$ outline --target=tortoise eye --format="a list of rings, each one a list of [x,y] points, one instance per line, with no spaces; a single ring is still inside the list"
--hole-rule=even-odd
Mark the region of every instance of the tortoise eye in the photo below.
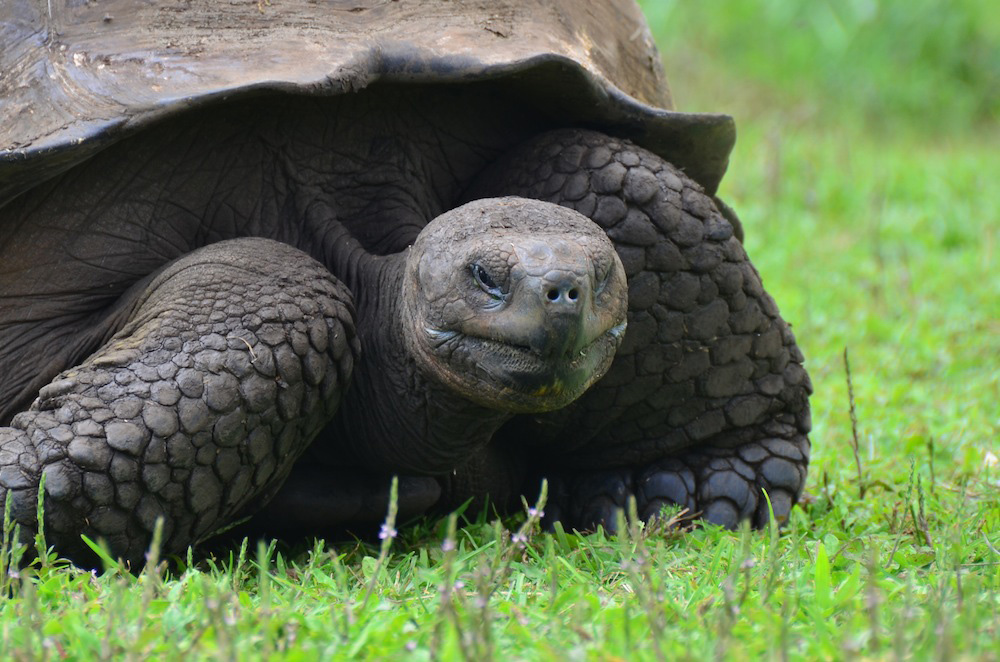
[[[500,289],[492,277],[485,268],[478,264],[473,264],[471,267],[472,274],[479,285],[484,291],[492,296],[497,297],[501,295]]]

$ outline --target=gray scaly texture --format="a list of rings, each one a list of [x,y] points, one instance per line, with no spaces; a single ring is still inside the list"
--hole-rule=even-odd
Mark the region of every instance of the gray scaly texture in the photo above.
[[[145,289],[125,327],[97,352],[44,387],[29,409],[14,416],[10,427],[0,429],[0,501],[12,494],[14,516],[29,536],[33,529],[39,478],[45,473],[44,504],[48,542],[72,559],[85,562],[90,558],[78,534],[104,539],[113,553],[134,564],[141,562],[158,518],[164,518],[164,551],[179,550],[265,502],[276,491],[301,452],[336,411],[358,353],[351,295],[322,265],[295,248],[265,239],[236,239],[204,247],[167,266]]]
[[[509,430],[511,439],[530,439],[531,452],[558,468],[566,483],[555,490],[566,498],[549,509],[578,527],[614,523],[614,509],[623,507],[629,494],[637,496],[641,513],[649,518],[665,503],[677,503],[729,527],[746,517],[760,527],[768,518],[761,488],[768,490],[777,517],[784,518],[800,494],[808,465],[810,420],[808,402],[811,385],[792,331],[781,317],[728,221],[698,185],[662,158],[630,143],[587,130],[562,130],[546,133],[511,152],[483,174],[471,195],[525,195],[571,207],[596,221],[614,242],[629,280],[628,332],[608,374],[575,403],[557,413],[518,420]]]

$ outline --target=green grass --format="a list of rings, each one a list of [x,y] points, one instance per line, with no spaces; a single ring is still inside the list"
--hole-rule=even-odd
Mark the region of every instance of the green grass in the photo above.
[[[726,2],[693,2],[685,0],[648,0],[642,3],[654,30],[678,99],[686,110],[733,111],[745,119],[750,114],[816,120],[829,124],[860,121],[878,133],[910,130],[926,138],[927,132],[961,134],[971,125],[1000,122],[1000,14],[991,0],[734,0]]]
[[[1000,209],[1000,132],[996,129],[997,65],[998,21],[986,2],[922,3],[910,15],[901,2],[792,3],[742,0],[723,3],[657,2],[651,13],[680,107],[736,114],[741,137],[721,193],[742,214],[750,253],[800,341],[815,385],[813,455],[807,497],[782,531],[733,533],[707,528],[686,534],[632,529],[620,537],[535,534],[532,518],[475,523],[454,531],[446,520],[410,528],[382,545],[317,543],[311,549],[243,548],[205,559],[176,559],[134,577],[113,567],[100,576],[74,569],[52,558],[18,572],[0,571],[0,659],[162,658],[573,659],[999,659],[1000,627],[1000,275],[996,263]],[[849,350],[856,426],[852,426],[844,351]],[[838,41],[825,17],[830,11],[842,12]],[[846,79],[866,94],[851,96],[840,87]],[[528,539],[523,547],[504,526]]]

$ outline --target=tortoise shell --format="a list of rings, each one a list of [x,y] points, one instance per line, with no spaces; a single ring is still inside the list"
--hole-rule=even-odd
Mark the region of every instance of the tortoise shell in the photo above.
[[[570,124],[596,127],[638,143],[679,167],[712,194],[722,178],[735,137],[734,121],[727,115],[676,113],[651,33],[638,7],[631,0],[585,3],[574,0],[527,1],[459,0],[250,0],[223,3],[216,0],[50,0],[4,0],[4,22],[0,27],[0,205],[129,135],[164,118],[214,102],[269,92],[327,95],[348,94],[374,84],[464,83],[501,79],[513,80],[523,99]]]

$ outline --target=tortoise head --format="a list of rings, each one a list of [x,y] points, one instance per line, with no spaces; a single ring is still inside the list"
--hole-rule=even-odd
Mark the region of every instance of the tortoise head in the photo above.
[[[439,381],[469,400],[493,409],[511,412],[541,412],[562,408],[577,398],[606,373],[625,334],[627,305],[627,283],[623,266],[605,232],[587,217],[567,208],[539,201],[510,197],[474,201],[439,216],[422,230],[407,257],[403,285],[403,334],[409,352],[425,375]]]

